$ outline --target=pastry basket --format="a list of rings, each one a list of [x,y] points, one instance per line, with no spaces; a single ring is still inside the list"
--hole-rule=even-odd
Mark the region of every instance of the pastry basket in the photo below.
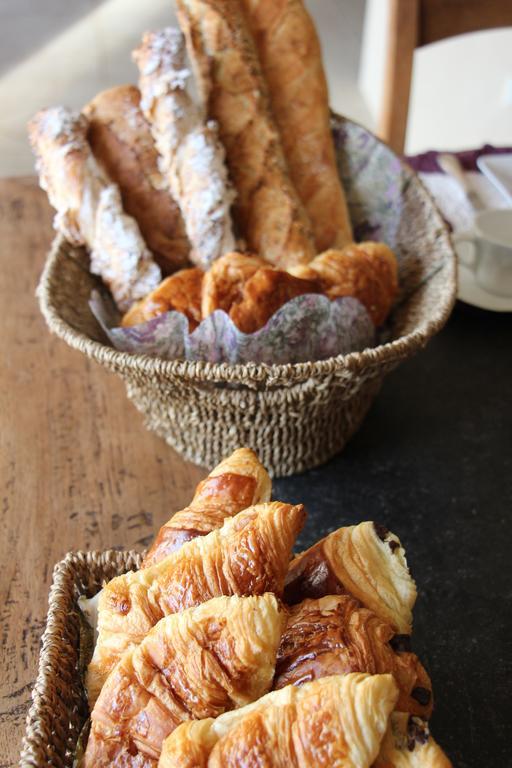
[[[399,263],[400,296],[389,321],[387,342],[373,348],[316,362],[284,365],[244,364],[233,365],[183,361],[170,361],[116,351],[109,344],[88,306],[91,290],[97,286],[97,278],[89,274],[87,255],[58,237],[53,244],[38,289],[40,305],[50,331],[125,380],[128,396],[145,417],[146,426],[160,435],[185,458],[210,468],[240,445],[251,447],[274,476],[292,475],[322,463],[341,450],[361,424],[387,373],[420,349],[445,324],[456,298],[456,261],[449,232],[430,195],[412,170],[368,131],[346,119],[333,114],[332,125],[340,173],[345,186],[356,240],[382,240],[395,250]]]
[[[106,551],[69,553],[54,569],[46,626],[42,641],[37,679],[32,692],[32,703],[28,714],[20,761],[21,768],[45,768],[49,766],[72,768],[79,736],[88,715],[88,708],[80,670],[81,662],[81,623],[78,605],[79,595],[94,596],[102,587],[104,582],[140,566],[142,556],[135,552]]]

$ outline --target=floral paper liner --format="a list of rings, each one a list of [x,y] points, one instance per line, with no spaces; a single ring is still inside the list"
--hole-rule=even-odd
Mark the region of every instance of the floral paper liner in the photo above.
[[[203,320],[193,332],[189,334],[187,318],[181,313],[173,311],[162,314],[147,322],[127,328],[119,327],[119,317],[109,297],[94,290],[89,301],[92,312],[113,346],[120,351],[154,356],[167,360],[181,359],[214,363],[249,363],[284,364],[314,361],[365,349],[375,343],[375,328],[364,306],[356,298],[346,297],[332,301],[323,295],[309,294],[294,298],[281,307],[260,331],[250,334],[242,333],[224,311],[217,310]]]

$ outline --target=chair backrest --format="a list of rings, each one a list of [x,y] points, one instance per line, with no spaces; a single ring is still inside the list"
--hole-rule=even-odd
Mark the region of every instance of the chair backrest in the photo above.
[[[378,121],[378,135],[398,153],[403,152],[407,124],[414,49],[446,38],[477,31],[508,26],[512,26],[512,0],[387,0],[388,6],[387,53],[385,67],[384,89]]]

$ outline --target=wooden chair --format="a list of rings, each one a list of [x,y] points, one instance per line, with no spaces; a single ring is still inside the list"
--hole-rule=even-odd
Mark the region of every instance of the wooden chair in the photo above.
[[[402,153],[404,149],[412,74],[414,49],[446,38],[470,32],[512,25],[512,0],[386,0],[389,5],[389,22],[385,69],[384,91],[378,125],[378,133],[396,152]]]

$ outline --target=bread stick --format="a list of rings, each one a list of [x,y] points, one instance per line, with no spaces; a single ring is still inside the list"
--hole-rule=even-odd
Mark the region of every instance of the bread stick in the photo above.
[[[119,309],[124,311],[158,285],[162,274],[145,244],[136,221],[124,213],[119,188],[108,179],[95,161],[86,138],[88,124],[85,116],[60,107],[40,111],[29,124],[29,137],[36,156],[41,187],[47,191],[51,203],[56,210],[54,225],[73,245],[86,245],[90,252],[90,271],[100,276],[109,287]]]
[[[235,193],[229,183],[224,162],[224,149],[218,140],[216,126],[211,122],[205,124],[199,110],[186,91],[186,85],[190,72],[184,67],[185,49],[183,38],[179,30],[170,27],[158,32],[145,34],[141,45],[133,54],[140,71],[139,84],[142,96],[141,106],[150,125],[160,157],[160,168],[169,185],[172,195],[179,203],[192,249],[190,257],[194,263],[204,269],[224,253],[233,250],[235,245],[230,210]]]
[[[328,89],[322,62],[321,46],[313,22],[301,0],[241,0],[250,28],[255,40],[263,72],[267,81],[273,114],[278,126],[292,180],[311,220],[318,252],[334,247],[341,247],[353,240],[349,215],[344,192],[337,167],[334,146],[330,126]]]
[[[235,220],[250,250],[277,266],[287,267],[299,263],[307,263],[314,255],[315,251],[310,222],[289,175],[278,130],[272,117],[265,83],[251,35],[247,27],[242,7],[232,0],[177,0],[178,15],[198,77],[200,91],[209,116],[218,122],[220,136],[225,146],[229,170],[238,194],[234,207]]]
[[[136,219],[146,243],[165,274],[169,274],[187,265],[190,248],[179,206],[174,200],[158,167],[158,155],[150,128],[140,108],[140,92],[134,85],[123,85],[99,93],[83,110],[89,120],[88,139],[97,162],[120,188],[125,211]]]

